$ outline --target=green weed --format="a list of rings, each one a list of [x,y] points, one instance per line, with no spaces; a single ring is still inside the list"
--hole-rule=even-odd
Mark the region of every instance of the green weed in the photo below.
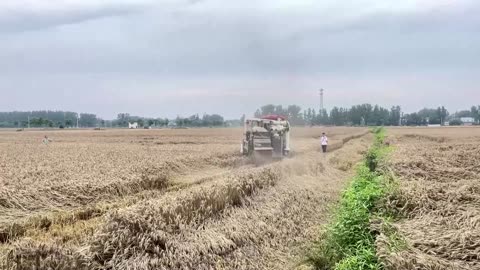
[[[384,145],[385,133],[382,127],[373,130],[375,137],[375,141],[373,145],[366,155],[365,162],[358,167],[356,175],[349,186],[343,194],[332,223],[328,225],[322,239],[315,244],[310,253],[308,260],[314,265],[316,269],[323,270],[332,269],[339,270],[366,269],[364,270],[382,269],[376,256],[375,247],[375,235],[370,228],[370,221],[377,213],[376,207],[378,203],[388,189],[383,176],[377,169],[380,161],[384,157],[387,150]]]

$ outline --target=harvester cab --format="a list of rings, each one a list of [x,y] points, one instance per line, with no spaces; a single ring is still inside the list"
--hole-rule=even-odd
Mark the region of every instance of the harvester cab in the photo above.
[[[245,155],[250,156],[254,156],[255,159],[262,159],[264,162],[272,159],[280,159],[288,155],[290,151],[290,124],[284,116],[276,115],[269,115],[258,118],[250,118],[245,120],[244,127],[244,138],[241,147],[241,152]]]

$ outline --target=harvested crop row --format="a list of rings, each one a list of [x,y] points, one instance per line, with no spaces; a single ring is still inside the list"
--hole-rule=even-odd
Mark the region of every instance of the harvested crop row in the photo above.
[[[424,135],[420,136],[409,135],[396,138],[397,148],[390,165],[399,179],[399,190],[390,198],[389,207],[404,219],[393,225],[398,234],[405,238],[406,246],[399,250],[391,250],[388,239],[380,237],[378,244],[378,251],[388,269],[480,269],[480,244],[477,240],[480,236],[480,220],[479,216],[480,198],[480,157],[478,137],[463,138],[462,141],[452,142],[449,137],[441,140],[433,139]],[[478,131],[473,128],[467,131]]]
[[[86,220],[100,216],[104,214],[109,210],[127,206],[135,203],[143,199],[157,197],[166,192],[172,191],[188,187],[193,184],[198,184],[218,178],[218,176],[213,175],[195,178],[194,182],[188,182],[177,180],[184,178],[191,170],[187,164],[171,162],[167,161],[159,166],[153,167],[147,167],[139,170],[139,179],[133,182],[113,184],[108,190],[105,188],[98,192],[90,192],[89,196],[93,198],[96,196],[103,196],[103,201],[76,209],[71,211],[56,211],[52,213],[41,214],[29,217],[29,218],[9,223],[0,224],[0,243],[8,242],[20,237],[29,235],[30,231],[43,230],[48,231],[49,227],[53,225],[62,226],[72,224],[79,221]],[[237,156],[229,156],[224,157],[214,157],[222,161],[213,164],[221,164],[234,168],[247,162],[247,160]],[[214,167],[217,170],[222,171],[221,167]],[[203,166],[196,163],[197,168]],[[106,199],[116,199],[111,202]]]
[[[100,172],[86,175],[75,171],[79,169],[64,169],[60,172],[52,166],[50,174],[45,174],[44,170],[40,175],[32,176],[30,171],[25,171],[29,176],[20,173],[8,176],[12,180],[6,181],[0,181],[0,211],[5,212],[3,222],[9,219],[15,219],[35,211],[43,211],[49,209],[79,206],[102,200],[129,195],[148,189],[161,189],[166,187],[169,181],[175,174],[184,173],[203,166],[233,167],[241,164],[242,158],[238,155],[215,153],[207,155],[174,158],[153,164],[154,160],[142,163],[122,161],[123,165],[117,165],[118,169],[111,168],[110,172],[106,171],[109,165],[98,168]],[[43,179],[42,184],[35,182],[20,180],[13,180],[18,178],[27,179]],[[98,162],[92,159],[92,163]],[[137,161],[141,162],[140,156]]]
[[[27,132],[19,135],[7,133],[0,137],[0,208],[1,221],[9,223],[32,214],[59,209],[81,207],[83,205],[127,195],[146,189],[163,187],[165,178],[177,173],[183,174],[200,170],[205,166],[226,167],[236,167],[244,165],[245,161],[238,152],[238,146],[241,130],[216,130],[176,131],[166,130],[162,131],[146,132],[109,131],[103,132],[49,132],[54,141],[50,146],[45,146],[34,140],[37,136],[41,138],[39,132]],[[193,141],[210,142],[207,144],[167,144],[142,146],[134,142],[140,140],[165,142],[176,141]],[[295,151],[300,152],[311,149],[311,145],[316,142],[307,138],[295,141]],[[320,129],[297,130],[299,137],[319,133]],[[350,133],[335,135],[336,129],[331,136],[333,141],[345,139]],[[361,130],[351,129],[348,132],[359,133]]]
[[[155,172],[168,171],[174,172],[174,177],[168,177],[169,180],[179,181],[181,185],[180,192],[169,188],[172,192],[159,198],[155,198],[159,193],[152,197],[146,196],[147,200],[118,211],[112,212],[106,220],[99,223],[100,228],[104,228],[92,239],[85,237],[81,243],[68,241],[62,244],[63,239],[52,235],[57,229],[47,229],[43,235],[35,236],[33,240],[21,239],[12,243],[14,248],[9,254],[9,262],[15,262],[16,267],[27,267],[37,262],[41,263],[40,268],[57,267],[67,269],[73,265],[79,269],[83,267],[89,269],[95,265],[102,268],[108,268],[110,261],[119,260],[120,256],[108,259],[110,251],[116,254],[123,254],[123,243],[114,236],[125,237],[108,230],[110,225],[118,224],[122,225],[129,224],[129,218],[137,218],[145,223],[147,227],[137,227],[143,230],[154,228],[153,236],[160,231],[156,228],[168,231],[169,240],[177,237],[177,241],[172,245],[183,242],[191,244],[193,250],[202,250],[205,241],[212,238],[207,236],[198,224],[211,224],[210,229],[217,232],[222,226],[216,223],[244,210],[253,212],[242,214],[252,218],[248,230],[241,228],[242,233],[238,235],[238,241],[245,243],[245,250],[249,250],[256,244],[266,243],[263,241],[252,241],[256,238],[264,239],[258,235],[260,228],[255,227],[255,221],[256,209],[261,208],[265,202],[261,199],[264,195],[273,194],[272,202],[278,202],[271,207],[275,209],[283,209],[293,207],[289,215],[285,220],[295,220],[295,215],[314,209],[309,203],[309,209],[302,209],[302,204],[311,197],[314,202],[325,200],[317,197],[332,199],[337,189],[333,187],[331,194],[319,189],[318,194],[309,192],[296,194],[294,185],[284,187],[282,192],[288,192],[284,200],[278,198],[279,194],[268,180],[257,176],[257,174],[265,175],[265,170],[272,170],[273,183],[278,183],[278,175],[301,175],[299,179],[322,176],[334,179],[343,173],[336,170],[325,170],[323,162],[310,161],[311,155],[305,152],[316,153],[318,141],[308,138],[296,140],[296,147],[300,152],[299,157],[289,160],[280,166],[273,165],[262,168],[246,169],[250,166],[242,167],[247,170],[239,174],[240,169],[236,169],[230,173],[224,173],[221,168],[226,172],[229,168],[233,168],[243,164],[238,160],[238,154],[224,153],[214,151],[206,155],[202,153],[194,153],[192,162],[185,162],[186,166],[176,166],[175,162],[170,163],[170,167]],[[219,244],[219,252],[210,252],[211,258],[218,257],[226,258],[224,264],[227,268],[232,266],[236,260],[244,261],[235,253],[244,249],[238,244],[228,256],[223,247]],[[133,236],[138,238],[133,243],[129,252],[140,252],[140,247],[150,241],[150,245],[157,248],[161,245],[146,232]],[[133,156],[144,156],[167,145],[141,145],[141,154],[134,153]],[[185,186],[181,181],[183,175],[190,178],[190,171],[208,181],[198,180],[199,186],[191,185],[198,181],[192,178]],[[205,144],[180,144],[173,144],[177,147],[188,147],[187,151],[205,149]],[[153,160],[145,159],[144,168],[159,168],[156,162],[156,153]],[[123,262],[137,262],[131,265],[142,266],[136,255],[132,255]],[[216,173],[210,176],[201,172],[206,168]],[[318,183],[308,182],[307,187],[318,187]],[[255,175],[249,181],[243,177],[249,174]],[[260,249],[255,254],[260,256],[266,252]],[[74,225],[73,230],[82,230],[81,226]],[[182,157],[183,151],[178,148],[177,155]],[[90,229],[91,223],[87,220],[86,229]],[[276,231],[285,232],[285,228],[282,226]],[[156,220],[160,223],[150,224],[150,220]],[[146,249],[146,257],[153,251]],[[229,227],[223,227],[224,232],[230,231]],[[241,183],[248,183],[244,186],[238,184],[241,177]],[[60,232],[68,237],[70,233],[66,232]],[[252,208],[256,201],[259,207]],[[243,219],[236,217],[238,224]],[[349,135],[340,137],[348,140]],[[268,215],[265,210],[261,217]],[[299,221],[296,227],[302,228]],[[34,254],[43,254],[40,258]],[[210,264],[210,259],[203,263]],[[96,149],[101,152],[107,149]],[[338,156],[335,165],[340,161]],[[97,222],[95,217],[91,222]],[[106,239],[100,236],[106,234]],[[71,179],[62,183],[67,184]],[[333,143],[337,140],[333,136]],[[103,245],[111,243],[109,247]],[[52,228],[58,225],[53,223]],[[273,234],[280,237],[282,234]],[[178,246],[179,251],[184,250]],[[207,164],[204,169],[202,164]],[[239,196],[234,194],[244,194]],[[126,147],[131,150],[134,148]],[[248,237],[249,232],[252,236]]]
[[[169,245],[175,245],[172,236],[181,233],[183,229],[199,223],[229,206],[237,206],[248,203],[249,197],[259,189],[273,185],[278,179],[278,175],[268,168],[260,168],[244,174],[231,177],[224,181],[206,186],[199,187],[173,194],[167,195],[158,199],[147,201],[111,214],[103,231],[99,233],[92,246],[93,257],[99,265],[118,264],[133,256],[144,255],[157,250],[160,254],[164,254],[163,246],[166,250]],[[23,248],[15,250],[22,256],[17,266],[25,266],[30,265],[39,259],[34,252],[27,252]],[[69,252],[65,253],[65,258],[60,259],[58,252],[55,252],[56,256],[50,262],[57,267],[65,264],[71,266],[73,262]],[[82,264],[81,255],[74,256],[76,264]],[[40,250],[44,249],[43,244],[36,247]],[[52,244],[51,249],[56,245]]]
[[[301,160],[287,160],[283,165],[273,164],[265,168],[252,169],[242,174],[233,176],[226,181],[221,181],[163,197],[157,200],[150,200],[112,214],[107,220],[107,224],[92,242],[90,255],[75,253],[72,249],[64,248],[66,252],[63,258],[59,253],[61,249],[58,244],[32,246],[32,243],[20,243],[22,247],[15,250],[14,254],[22,260],[20,266],[27,266],[37,259],[32,250],[39,249],[38,255],[47,250],[55,251],[53,255],[42,261],[44,267],[68,267],[72,265],[88,268],[97,267],[104,269],[126,269],[134,267],[141,269],[190,269],[194,266],[198,269],[264,269],[287,263],[289,259],[278,254],[291,256],[289,247],[303,243],[307,237],[313,239],[316,231],[305,228],[315,228],[318,223],[324,217],[329,204],[338,196],[339,189],[337,181],[346,177],[345,173],[324,166],[325,161],[314,155],[307,155]],[[359,160],[361,156],[360,151],[349,151],[357,154]],[[29,252],[25,252],[25,246],[29,247]]]

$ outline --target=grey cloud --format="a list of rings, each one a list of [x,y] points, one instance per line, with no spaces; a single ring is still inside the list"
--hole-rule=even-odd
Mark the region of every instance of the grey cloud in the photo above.
[[[79,23],[92,20],[115,16],[122,16],[139,12],[145,9],[145,5],[135,4],[117,3],[119,4],[107,4],[87,6],[69,9],[69,8],[54,10],[46,10],[40,12],[34,9],[23,8],[15,9],[8,9],[0,10],[0,33],[15,33],[21,31],[39,30],[52,27]]]
[[[480,17],[476,15],[480,13],[480,4],[475,3],[466,6],[452,7],[449,9],[433,9],[419,12],[403,14],[375,13],[369,16],[348,23],[339,27],[333,28],[334,31],[381,31],[410,32],[420,32],[424,33],[433,32],[477,32],[480,26]]]
[[[48,23],[38,18],[29,22],[30,27],[41,27],[36,31],[25,32],[21,23],[10,23],[10,29],[22,29],[3,36],[0,45],[0,92],[5,96],[15,97],[16,101],[0,103],[4,109],[18,103],[17,109],[27,109],[40,103],[50,107],[60,104],[76,110],[89,110],[110,117],[116,112],[125,110],[136,114],[155,115],[187,114],[201,111],[214,112],[214,108],[233,116],[248,112],[265,102],[285,103],[293,102],[314,107],[316,98],[314,90],[321,86],[329,89],[330,104],[345,105],[362,102],[413,104],[409,109],[415,109],[417,105],[449,101],[445,94],[435,96],[435,91],[445,93],[456,85],[462,93],[475,96],[476,75],[480,70],[480,20],[477,15],[480,10],[480,4],[460,5],[455,8],[431,9],[392,13],[384,10],[368,12],[364,15],[344,15],[341,11],[331,15],[328,8],[314,5],[312,9],[278,11],[269,6],[222,10],[214,7],[211,0],[195,2],[183,2],[170,10],[158,5],[145,7],[111,6],[100,9],[79,11]],[[418,101],[410,101],[409,96],[416,91],[424,94]],[[458,98],[450,101],[459,106],[466,100]],[[22,100],[22,96],[35,97],[35,101]],[[82,22],[63,25],[75,19]],[[17,95],[8,94],[12,89],[18,91]],[[254,102],[250,101],[252,94],[258,98]],[[50,27],[60,24],[64,27]]]
[[[361,69],[408,69],[412,68],[437,69],[471,67],[478,67],[478,61],[470,56],[477,54],[480,46],[480,37],[468,31],[444,30],[445,25],[464,27],[459,21],[464,14],[450,14],[441,24],[435,19],[429,26],[431,31],[420,31],[416,26],[401,31],[389,27],[392,20],[410,26],[421,20],[424,26],[430,21],[424,15],[400,17],[378,16],[369,17],[337,27],[337,31],[321,26],[290,31],[284,29],[282,21],[293,22],[301,18],[294,16],[286,16],[278,18],[257,18],[241,17],[226,18],[220,15],[160,14],[152,12],[141,16],[132,16],[126,20],[114,19],[102,21],[103,29],[96,22],[71,27],[61,31],[42,32],[44,39],[39,43],[37,35],[23,37],[22,44],[37,40],[37,46],[25,52],[14,45],[2,58],[16,64],[2,70],[45,71],[144,73],[154,73],[165,76],[198,75],[241,73],[265,74],[292,72],[349,72]],[[65,37],[59,44],[57,36]],[[77,35],[86,40],[77,40]]]

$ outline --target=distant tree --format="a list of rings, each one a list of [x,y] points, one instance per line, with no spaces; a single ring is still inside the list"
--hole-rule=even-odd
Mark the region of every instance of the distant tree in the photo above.
[[[445,107],[443,105],[442,107],[438,107],[437,110],[437,115],[439,116],[440,120],[440,124],[443,125],[444,125],[445,121],[446,121],[447,117],[449,114]]]
[[[182,127],[184,124],[183,118],[182,118],[179,116],[178,115],[175,121],[176,125],[180,127]]]
[[[353,105],[349,112],[348,116],[353,125],[358,126],[360,126],[362,123],[363,115],[361,105],[355,105],[354,107]]]
[[[30,120],[31,126],[34,127],[46,127],[48,126],[50,121],[41,117],[39,118],[34,118]]]
[[[390,112],[386,109],[377,105],[376,104],[373,108],[373,111],[370,120],[369,125],[380,126],[389,125],[390,121]]]
[[[287,108],[287,112],[286,114],[291,124],[296,125],[302,125],[304,124],[304,120],[301,114],[301,107],[296,105],[289,105]]]
[[[285,115],[285,116],[287,115],[287,111],[285,110],[284,109],[282,105],[276,105],[273,113],[279,115]]]
[[[287,108],[287,114],[289,118],[297,118],[295,119],[301,118],[300,111],[301,113],[301,107],[296,105],[289,105]]]
[[[155,125],[162,126],[167,126],[168,124],[168,119],[164,118],[166,119],[161,118],[157,118],[156,120],[155,118]]]
[[[79,125],[82,127],[95,127],[97,124],[97,118],[95,114],[93,114],[81,113],[80,116],[79,121]]]
[[[310,109],[312,108],[307,108],[309,109],[306,112],[306,117],[304,119],[306,123],[306,124],[311,125],[315,124],[314,123],[315,114],[314,110]]]
[[[405,115],[405,117],[406,125],[411,126],[415,126],[426,125],[427,123],[426,119],[422,117],[419,113],[413,113]]]
[[[244,121],[245,123],[246,116],[247,115],[243,114],[240,119],[240,122],[243,126]]]
[[[195,127],[199,127],[203,126],[203,120],[201,119],[200,118],[198,114],[195,114],[189,117],[189,119],[190,125]]]
[[[313,120],[314,124],[319,125],[326,125],[330,123],[329,115],[328,114],[326,110],[325,109],[321,111],[319,111],[319,112]]]
[[[203,121],[203,125],[206,126],[223,126],[224,124],[224,118],[221,116],[217,114],[213,114],[211,115],[205,114],[202,119]]]
[[[390,111],[389,120],[389,125],[393,126],[397,126],[400,125],[401,115],[401,107],[399,106],[393,106]]]
[[[463,110],[459,111],[455,113],[454,112],[454,117],[458,118],[467,117],[474,117],[474,112],[471,110]]]
[[[476,123],[479,123],[480,121],[480,106],[472,106],[471,108],[471,112],[472,116],[475,120]]]
[[[275,109],[276,109],[275,105],[271,104],[267,104],[269,105],[262,106],[260,110],[261,110],[261,115],[266,115],[273,114],[275,113]]]
[[[422,119],[422,122],[426,122],[426,124],[440,124],[441,122],[441,118],[438,110],[436,109],[425,108],[418,111],[418,117]]]
[[[3,124],[2,125],[6,127],[16,127],[21,126],[25,123],[25,127],[28,126],[29,119],[43,119],[41,125],[38,121],[33,124],[38,127],[46,127],[50,125],[44,120],[52,121],[54,124],[54,126],[59,126],[58,122],[64,124],[65,120],[70,118],[75,114],[74,112],[62,111],[28,111],[22,112],[16,111],[14,112],[0,112],[0,120]]]
[[[342,114],[341,116],[340,110],[338,107],[334,107],[331,111],[330,113],[330,117],[331,123],[332,125],[339,126],[344,125],[344,121],[342,118]]]
[[[73,125],[73,120],[69,119],[68,118],[65,122],[65,126],[68,127],[72,127]]]
[[[450,121],[449,124],[451,126],[459,126],[463,124],[463,122],[459,119],[454,119]]]
[[[121,113],[117,115],[117,120],[116,118],[115,125],[118,126],[123,127],[127,127],[128,125],[128,124],[131,120],[130,114],[126,113]]]
[[[371,104],[363,104],[361,105],[360,106],[360,110],[362,119],[363,119],[365,124],[367,125],[372,124],[372,119],[371,119],[373,111],[373,108]]]

